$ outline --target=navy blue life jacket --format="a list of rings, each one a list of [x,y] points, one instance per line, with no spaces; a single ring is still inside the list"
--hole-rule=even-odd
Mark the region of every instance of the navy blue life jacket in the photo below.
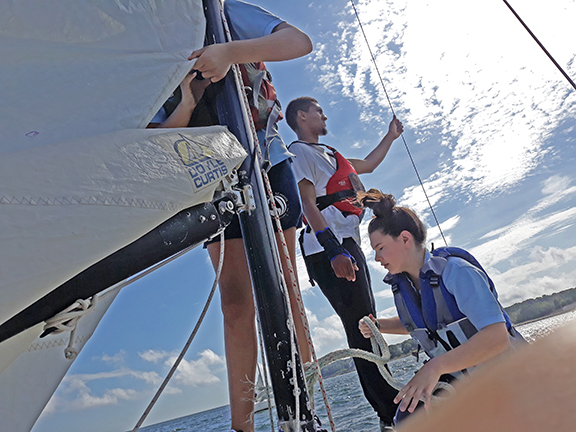
[[[399,274],[388,274],[383,281],[391,285],[397,310],[401,321],[413,338],[417,340],[429,357],[435,357],[461,345],[479,331],[459,309],[454,296],[447,290],[442,277],[443,272],[448,262],[448,257],[460,257],[483,272],[488,281],[490,290],[497,300],[497,295],[493,281],[474,257],[468,252],[460,248],[452,247],[442,247],[432,251],[432,256],[420,270],[420,292],[416,289],[405,273]],[[508,315],[500,304],[508,332],[512,340],[523,340],[522,336],[514,328]]]

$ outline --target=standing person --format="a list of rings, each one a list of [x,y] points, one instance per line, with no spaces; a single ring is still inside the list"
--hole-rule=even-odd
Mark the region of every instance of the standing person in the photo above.
[[[296,228],[301,225],[301,209],[297,186],[292,169],[291,155],[279,134],[276,123],[281,117],[279,106],[269,73],[262,62],[287,60],[303,56],[312,51],[312,45],[308,35],[260,7],[237,0],[225,0],[224,7],[233,40],[227,43],[210,45],[195,51],[190,55],[189,60],[196,60],[193,67],[202,77],[204,81],[198,81],[189,75],[180,87],[181,99],[166,105],[153,120],[152,127],[172,127],[201,126],[215,124],[217,117],[209,95],[202,95],[218,88],[218,81],[225,77],[232,64],[239,64],[263,155],[270,162],[271,168],[268,173],[276,202],[285,211],[279,216],[291,259],[295,263]],[[238,217],[225,229],[225,256],[219,283],[224,321],[225,346],[229,386],[232,432],[253,432],[254,387],[258,347],[255,325],[255,309],[251,281]],[[310,355],[302,322],[289,274],[287,261],[282,255],[281,260],[289,291],[296,329],[297,338],[300,342],[300,355],[303,362],[310,362]],[[219,260],[220,246],[218,238],[206,244],[211,261],[216,269]],[[280,238],[277,233],[277,241],[280,246]],[[210,82],[217,83],[207,87]]]
[[[359,197],[362,204],[372,209],[374,216],[368,228],[372,247],[375,251],[375,260],[381,263],[389,272],[384,281],[391,284],[399,317],[374,320],[381,332],[395,334],[411,334],[431,358],[400,391],[394,399],[399,404],[396,422],[413,412],[423,399],[423,405],[428,409],[434,388],[439,380],[450,381],[473,367],[487,362],[509,349],[512,341],[524,341],[512,325],[508,316],[498,301],[493,283],[477,261],[464,250],[457,248],[438,248],[431,254],[425,248],[426,230],[419,218],[408,208],[396,206],[394,197],[373,189]],[[365,322],[359,322],[359,330],[368,338],[373,334]]]
[[[295,154],[294,169],[301,197],[304,215],[308,225],[301,239],[302,252],[311,279],[317,283],[343,322],[349,347],[371,351],[371,345],[358,330],[358,320],[365,316],[376,313],[366,260],[360,246],[359,224],[362,210],[351,203],[355,195],[353,185],[357,183],[355,174],[370,173],[382,162],[394,140],[400,136],[403,130],[401,122],[395,118],[390,123],[388,133],[365,159],[345,159],[338,152],[319,143],[319,137],[327,134],[326,117],[317,101],[310,97],[301,97],[290,102],[286,110],[287,122],[299,138],[290,145],[290,151]],[[354,359],[364,394],[379,416],[381,429],[385,430],[391,425],[396,408],[393,400],[396,392],[381,376],[375,364],[362,359]],[[349,180],[351,174],[354,180]]]

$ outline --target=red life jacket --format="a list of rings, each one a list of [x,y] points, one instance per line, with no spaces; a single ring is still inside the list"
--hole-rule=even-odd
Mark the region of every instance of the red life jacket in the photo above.
[[[283,117],[280,111],[280,104],[277,98],[276,92],[271,82],[272,78],[269,72],[266,68],[263,62],[239,64],[245,92],[247,96],[251,111],[252,118],[257,131],[265,129],[281,120]]]
[[[322,210],[330,205],[334,205],[339,210],[345,214],[353,214],[359,216],[362,214],[363,210],[359,205],[355,203],[356,193],[365,190],[353,165],[336,150],[329,146],[325,146],[334,153],[333,154],[336,160],[337,166],[336,172],[330,178],[326,186],[326,196],[317,197],[317,207]]]
[[[322,196],[316,198],[317,208],[321,211],[331,205],[333,205],[345,215],[352,214],[359,216],[363,213],[363,210],[355,201],[357,191],[365,191],[364,187],[351,163],[345,158],[334,148],[323,144],[317,144],[328,148],[333,154],[336,160],[337,167],[336,171],[331,177],[327,183],[326,188],[326,195]],[[303,141],[294,141],[303,143],[310,144]]]

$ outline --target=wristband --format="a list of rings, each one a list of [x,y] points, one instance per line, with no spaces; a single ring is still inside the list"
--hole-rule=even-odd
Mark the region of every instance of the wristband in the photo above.
[[[356,263],[356,261],[352,255],[343,247],[329,227],[326,227],[324,230],[316,232],[316,237],[321,246],[323,247],[328,257],[331,261],[337,256],[341,254],[350,258],[353,263]]]

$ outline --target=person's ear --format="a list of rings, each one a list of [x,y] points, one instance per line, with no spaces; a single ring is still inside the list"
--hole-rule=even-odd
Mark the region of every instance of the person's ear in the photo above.
[[[404,245],[409,245],[413,242],[413,238],[412,234],[408,231],[407,230],[403,230],[400,234],[400,237]]]
[[[306,114],[307,114],[305,111],[301,110],[300,109],[297,113],[297,115],[300,120],[304,120],[306,118]]]

